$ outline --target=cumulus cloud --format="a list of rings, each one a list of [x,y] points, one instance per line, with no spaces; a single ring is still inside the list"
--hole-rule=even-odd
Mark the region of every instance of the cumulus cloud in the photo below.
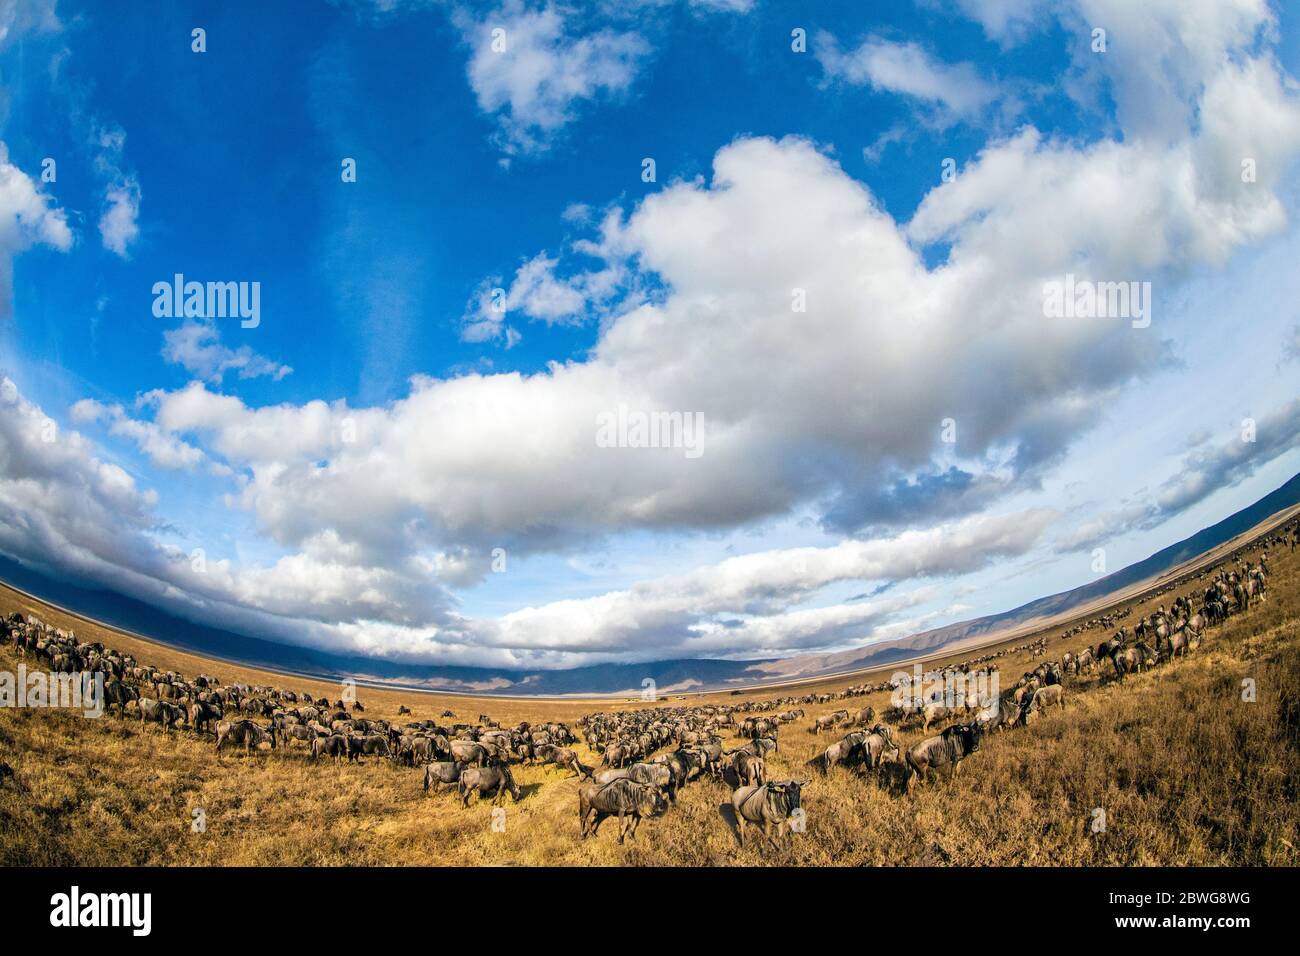
[[[40,190],[32,178],[11,163],[6,145],[0,141],[0,318],[8,318],[12,302],[12,260],[15,255],[39,243],[66,253],[73,245],[73,235],[67,223],[66,213],[54,205],[53,200]]]
[[[539,152],[546,149],[557,132],[573,120],[582,104],[623,94],[630,87],[651,47],[639,34],[606,28],[575,34],[561,8],[552,4],[532,8],[522,0],[509,0],[485,16],[466,8],[458,8],[453,17],[472,53],[466,72],[481,110],[499,117],[504,144],[509,152]]]
[[[383,408],[356,409],[322,403],[257,409],[199,386],[158,396],[158,421],[166,428],[193,434],[253,476],[237,498],[276,540],[290,547],[326,525],[371,549],[548,549],[631,529],[731,528],[812,506],[832,530],[860,535],[928,517],[957,518],[1036,484],[1126,383],[1157,368],[1167,353],[1159,311],[1150,329],[1135,329],[1127,319],[1044,318],[1042,284],[1070,271],[1104,280],[1164,280],[1198,262],[1222,263],[1240,244],[1278,231],[1277,198],[1262,179],[1254,192],[1201,191],[1224,118],[1209,113],[1181,144],[1104,141],[1082,147],[1046,138],[1032,128],[990,145],[952,182],[935,187],[906,224],[893,221],[866,188],[805,139],[741,139],[716,153],[712,181],[675,182],[625,213],[609,215],[578,252],[640,276],[610,315],[588,360],[557,364],[540,373],[415,379],[409,395]],[[704,414],[707,452],[696,460],[668,449],[601,449],[594,440],[596,417],[620,406]],[[1225,61],[1204,92],[1235,129],[1260,137],[1248,120],[1259,116],[1280,166],[1300,149],[1290,130],[1300,109],[1280,85],[1260,84],[1271,100],[1250,107],[1214,97],[1218,79],[1245,71]],[[919,249],[946,243],[947,260],[928,268]],[[955,418],[958,441],[949,449],[940,440],[941,422]],[[345,446],[337,438],[344,417],[356,424],[357,440]],[[550,256],[532,262],[554,276]]]
[[[164,332],[164,346],[162,354],[167,361],[180,365],[192,374],[210,383],[220,383],[228,372],[235,372],[241,380],[265,376],[277,381],[292,373],[292,368],[264,357],[245,344],[233,349],[220,343],[218,330],[210,320],[192,320],[175,329]]]
[[[874,601],[799,608],[809,597],[838,582],[875,579],[918,580],[962,573],[1031,549],[1057,514],[1040,509],[999,516],[983,516],[881,540],[750,554],[589,599],[555,602],[490,619],[457,615],[438,579],[444,570],[456,575],[456,556],[422,554],[376,564],[372,552],[328,527],[303,540],[300,550],[264,566],[241,566],[213,557],[196,571],[191,555],[153,538],[155,497],[120,467],[100,460],[90,442],[77,432],[58,429],[6,379],[0,385],[0,552],[115,587],[201,621],[250,628],[333,650],[371,652],[446,663],[553,666],[679,654],[740,656],[835,646],[850,638],[863,639],[921,601],[927,593],[913,592]],[[74,421],[127,422],[126,437],[140,436],[120,408],[84,401],[73,410]]]
[[[163,468],[190,470],[206,459],[201,450],[178,439],[173,435],[164,432],[154,423],[131,418],[121,404],[107,405],[92,399],[83,399],[73,405],[70,411],[70,418],[79,425],[99,421],[105,421],[111,434],[129,438],[155,464]]]
[[[971,63],[948,64],[937,60],[918,44],[910,42],[896,42],[877,37],[869,38],[852,51],[842,52],[832,35],[823,31],[814,40],[814,51],[827,76],[855,85],[869,85],[875,90],[901,94],[941,108],[946,115],[958,119],[969,119],[978,115],[998,98],[999,91],[995,84],[985,80]]]

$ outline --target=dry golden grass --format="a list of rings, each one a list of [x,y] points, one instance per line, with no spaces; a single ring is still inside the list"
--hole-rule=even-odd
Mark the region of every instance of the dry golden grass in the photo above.
[[[554,768],[516,767],[524,798],[506,805],[506,832],[492,832],[490,805],[476,802],[463,811],[452,792],[423,796],[420,772],[376,758],[360,764],[310,763],[301,746],[250,756],[214,753],[212,739],[111,718],[88,720],[62,712],[0,710],[0,760],[12,765],[16,777],[0,784],[0,864],[259,865],[329,864],[802,865],[1296,865],[1300,758],[1300,555],[1277,553],[1267,601],[1213,630],[1194,655],[1117,684],[1101,675],[1069,680],[1066,707],[1026,727],[991,736],[954,778],[903,794],[890,779],[839,769],[823,775],[805,764],[838,735],[810,736],[812,718],[846,704],[807,705],[805,721],[782,730],[782,750],[768,761],[774,778],[810,778],[803,795],[808,827],[778,851],[753,843],[741,851],[721,808],[728,805],[729,788],[707,780],[692,782],[666,816],[644,822],[635,841],[619,847],[613,821],[587,842],[579,840],[575,781]],[[483,711],[502,721],[565,719],[612,706],[610,701],[497,699],[362,690],[368,714],[393,719],[403,702],[419,717],[436,716],[446,707],[471,720]],[[92,628],[8,592],[0,594],[0,613],[20,607],[162,666],[338,696],[337,686],[218,663]],[[1053,627],[1049,657],[1100,639],[1096,630],[1059,641]],[[1007,684],[1030,664],[1020,652],[999,661]],[[1257,701],[1243,701],[1240,682],[1248,676],[1257,682]],[[820,691],[863,681],[857,676],[818,683]],[[192,810],[206,813],[206,832],[192,833]],[[1096,807],[1106,812],[1104,833],[1089,828]],[[1138,603],[1136,614],[1173,598],[1168,594]],[[0,649],[0,668],[14,668],[13,648]],[[883,693],[848,705],[886,705]],[[788,692],[767,690],[743,695],[762,700]],[[923,736],[915,727],[902,734],[906,745]],[[745,699],[708,694],[690,701]],[[597,759],[580,746],[585,763]]]

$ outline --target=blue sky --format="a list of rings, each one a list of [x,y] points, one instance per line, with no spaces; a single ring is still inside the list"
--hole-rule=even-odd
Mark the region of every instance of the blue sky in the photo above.
[[[887,5],[710,0],[591,4],[411,2],[101,5],[32,0],[0,3],[0,253],[13,275],[1,318],[0,551],[60,576],[119,589],[186,615],[297,643],[454,664],[547,666],[684,656],[770,656],[853,646],[1009,606],[1092,579],[1099,547],[1113,571],[1257,499],[1300,469],[1300,412],[1296,392],[1300,28],[1294,12],[1254,0],[1219,3],[1001,0],[927,0]],[[179,272],[193,280],[260,283],[260,322],[154,316],[152,287]],[[1043,286],[1069,274],[1091,282],[1151,282],[1153,319],[1044,317]],[[703,416],[705,449],[599,447],[596,419],[617,407]]]

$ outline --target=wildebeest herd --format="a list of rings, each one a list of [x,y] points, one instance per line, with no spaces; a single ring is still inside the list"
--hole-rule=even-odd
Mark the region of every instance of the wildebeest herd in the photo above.
[[[592,836],[606,817],[619,818],[618,842],[634,837],[641,819],[670,812],[683,789],[699,780],[728,788],[730,812],[741,847],[754,827],[772,844],[802,826],[801,797],[810,779],[772,779],[769,756],[780,752],[782,733],[805,719],[806,708],[891,690],[894,703],[878,715],[873,707],[843,708],[812,718],[808,734],[844,733],[809,762],[813,771],[828,772],[838,768],[895,775],[905,790],[936,775],[951,776],[988,733],[1029,725],[1047,708],[1065,708],[1070,680],[1108,663],[1113,681],[1195,652],[1208,628],[1266,598],[1269,543],[1296,544],[1294,528],[1254,543],[1262,551],[1253,565],[1237,554],[1220,564],[1179,578],[1156,593],[1193,587],[1130,626],[1123,623],[1109,638],[1049,660],[1047,638],[1000,649],[923,675],[938,693],[918,694],[898,680],[852,686],[839,691],[745,702],[643,707],[586,714],[571,726],[557,721],[501,727],[485,713],[470,723],[443,709],[440,718],[397,722],[367,716],[360,700],[335,700],[268,686],[226,685],[208,674],[191,677],[139,663],[134,657],[16,613],[0,623],[0,645],[9,642],[54,672],[104,674],[104,708],[118,717],[211,737],[218,755],[231,750],[250,754],[298,748],[309,761],[365,762],[376,758],[422,770],[425,793],[453,788],[464,808],[476,796],[496,802],[524,797],[511,769],[526,764],[552,768],[576,780],[580,838]],[[998,658],[1023,651],[1041,660],[1006,690],[998,688]],[[1082,621],[1060,636],[1061,641],[1129,618],[1131,607]],[[908,745],[902,733],[914,726],[925,736]],[[576,746],[581,742],[592,756],[585,764]],[[937,723],[949,723],[939,734],[928,734]]]

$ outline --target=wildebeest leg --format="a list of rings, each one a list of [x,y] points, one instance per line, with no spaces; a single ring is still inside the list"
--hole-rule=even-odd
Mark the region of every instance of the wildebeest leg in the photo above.
[[[618,814],[619,828],[618,842],[621,846],[624,842],[626,829],[625,814],[621,807]]]
[[[775,838],[772,832],[772,824],[765,818],[762,825],[762,831],[771,846],[775,849],[780,850],[780,845]],[[776,836],[779,836],[781,828],[781,822],[775,823]]]
[[[743,849],[745,845],[745,820],[743,816],[740,812],[736,813],[738,835],[739,837],[740,847]]]

